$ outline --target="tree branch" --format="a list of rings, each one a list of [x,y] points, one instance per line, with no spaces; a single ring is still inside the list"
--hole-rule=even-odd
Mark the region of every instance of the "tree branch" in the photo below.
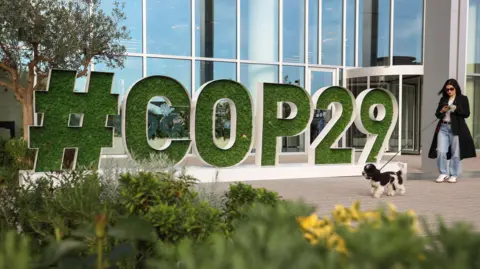
[[[16,77],[16,71],[15,69],[10,67],[3,62],[0,62],[0,68],[5,70],[9,72],[14,77]]]
[[[0,86],[7,88],[14,91],[15,89],[14,85],[1,81],[0,82]]]
[[[93,55],[92,55],[86,58],[83,64],[83,70],[79,73],[77,74],[77,78],[79,78],[85,76],[88,72],[88,68],[90,64],[90,63],[94,56],[98,55],[99,54],[95,54]]]

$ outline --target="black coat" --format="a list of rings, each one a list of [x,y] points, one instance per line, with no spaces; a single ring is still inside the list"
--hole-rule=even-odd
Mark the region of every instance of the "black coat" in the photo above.
[[[476,157],[476,150],[472,136],[465,121],[470,115],[469,102],[467,97],[463,95],[457,95],[453,103],[456,107],[455,111],[451,113],[451,126],[453,135],[458,135],[459,137],[460,159],[472,158]],[[437,125],[429,152],[429,158],[433,159],[437,158],[437,136],[440,129],[441,121],[444,117],[446,113],[440,113],[440,111],[444,105],[448,104],[448,97],[442,97],[438,105],[435,115],[440,120]],[[450,147],[446,158],[451,159],[451,150]]]

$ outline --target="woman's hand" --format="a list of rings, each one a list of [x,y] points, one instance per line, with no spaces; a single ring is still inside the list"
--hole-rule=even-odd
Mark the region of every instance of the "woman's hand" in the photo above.
[[[446,112],[450,109],[449,106],[444,106],[440,111],[441,113],[445,113]]]

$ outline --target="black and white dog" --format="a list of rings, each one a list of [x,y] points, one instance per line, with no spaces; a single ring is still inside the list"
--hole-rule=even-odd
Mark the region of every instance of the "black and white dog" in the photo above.
[[[406,191],[403,180],[402,175],[403,165],[399,164],[400,168],[398,172],[380,172],[374,164],[367,164],[364,168],[362,175],[368,180],[370,180],[371,188],[371,193],[374,198],[379,198],[383,193],[386,187],[388,189],[387,194],[389,196],[394,196],[397,190],[403,195]]]

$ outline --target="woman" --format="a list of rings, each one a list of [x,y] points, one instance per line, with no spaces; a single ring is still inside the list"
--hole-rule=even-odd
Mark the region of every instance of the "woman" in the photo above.
[[[441,96],[435,115],[440,120],[437,126],[429,153],[429,158],[436,159],[440,175],[435,182],[440,183],[446,181],[456,184],[459,173],[461,159],[477,157],[474,143],[472,137],[465,120],[470,114],[468,97],[462,94],[461,89],[458,83],[455,79],[448,79],[439,93]],[[447,172],[447,160],[451,161]]]

